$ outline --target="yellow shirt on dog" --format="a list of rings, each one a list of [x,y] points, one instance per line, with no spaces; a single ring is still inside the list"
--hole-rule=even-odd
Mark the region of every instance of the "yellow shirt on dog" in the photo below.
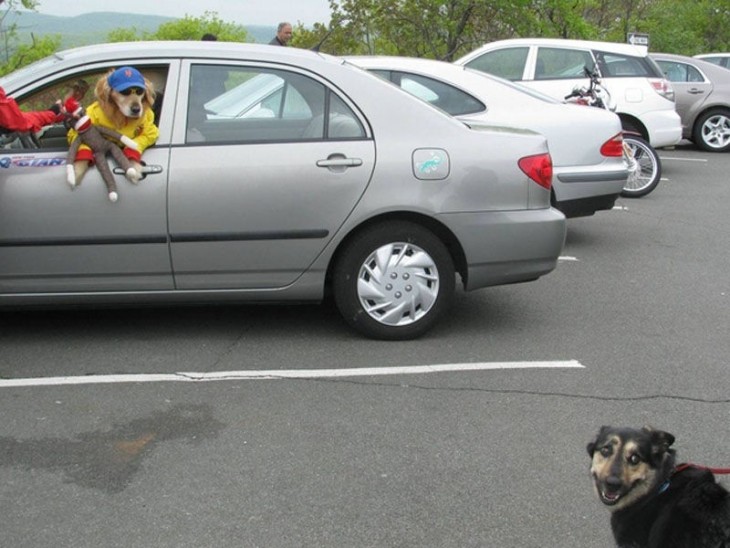
[[[160,132],[154,122],[154,114],[151,109],[146,109],[142,117],[134,119],[129,119],[128,123],[122,127],[115,127],[111,120],[105,115],[98,102],[93,102],[85,111],[92,124],[113,129],[135,141],[138,147],[138,151],[128,148],[124,148],[124,155],[133,160],[139,161],[144,150],[155,143]],[[87,146],[81,144],[76,159],[81,160],[93,161],[93,154]],[[68,130],[67,139],[69,144],[73,142],[78,134],[74,128]]]

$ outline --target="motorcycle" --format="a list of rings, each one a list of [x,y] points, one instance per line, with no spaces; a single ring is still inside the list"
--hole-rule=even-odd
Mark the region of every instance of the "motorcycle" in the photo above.
[[[660,180],[662,168],[660,159],[655,149],[638,133],[625,130],[622,132],[623,138],[623,156],[629,171],[629,175],[621,193],[622,196],[634,198],[646,195],[655,189]],[[616,106],[612,104],[610,93],[601,84],[597,70],[590,71],[586,66],[584,71],[590,82],[588,87],[577,87],[564,99],[568,102],[605,109],[613,112]]]

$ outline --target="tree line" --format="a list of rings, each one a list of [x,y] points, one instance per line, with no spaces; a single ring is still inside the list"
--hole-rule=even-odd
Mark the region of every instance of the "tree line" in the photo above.
[[[422,57],[451,61],[487,42],[513,37],[550,37],[618,42],[626,42],[628,33],[649,34],[651,51],[689,55],[700,53],[730,51],[730,0],[393,0],[330,0],[331,19],[306,28],[299,23],[295,28],[292,47],[317,48],[321,51],[337,55],[358,54],[377,54]],[[140,32],[133,28],[119,28],[108,34],[107,42],[143,40],[198,40],[206,33],[216,34],[219,40],[244,42],[251,41],[242,23],[223,21],[215,12],[206,12],[202,17],[188,16],[162,25],[154,32]],[[0,76],[59,50],[60,38],[52,36],[32,37],[31,43],[20,43],[16,27],[6,23],[8,13],[21,8],[36,10],[43,0],[0,0],[0,37],[3,41],[5,56],[0,61]]]

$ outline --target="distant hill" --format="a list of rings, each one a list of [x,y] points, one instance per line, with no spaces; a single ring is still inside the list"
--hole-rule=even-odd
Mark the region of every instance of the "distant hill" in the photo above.
[[[71,17],[66,17],[47,15],[24,11],[25,12],[11,12],[8,16],[8,24],[17,23],[19,36],[23,42],[31,42],[31,33],[37,37],[45,35],[61,35],[61,49],[99,43],[104,43],[109,32],[119,28],[133,28],[140,32],[153,32],[162,24],[175,20],[177,18],[137,14],[123,14],[108,12],[97,12]],[[267,43],[276,33],[276,26],[244,26],[252,42]]]

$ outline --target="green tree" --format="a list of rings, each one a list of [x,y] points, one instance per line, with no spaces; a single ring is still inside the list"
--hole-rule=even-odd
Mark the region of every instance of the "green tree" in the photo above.
[[[329,28],[316,25],[311,33],[298,28],[292,45],[310,47],[327,33],[332,32],[322,47],[322,51],[339,54],[382,54],[407,55],[452,60],[457,52],[472,49],[486,41],[485,36],[503,36],[512,34],[513,20],[518,20],[515,14],[528,6],[530,0],[506,0],[487,2],[480,0],[330,0],[331,18]]]
[[[116,29],[108,34],[107,40],[111,42],[142,40],[200,40],[203,35],[207,33],[216,35],[219,41],[248,42],[249,38],[245,27],[232,23],[225,22],[214,12],[206,11],[202,17],[194,17],[187,14],[184,18],[161,24],[155,32],[140,32],[133,28],[124,28]]]
[[[653,8],[648,17],[645,26],[646,30],[650,35],[650,44],[653,51],[690,55],[709,52],[730,51],[730,0],[697,0],[690,2],[679,0],[666,0]]]
[[[6,63],[0,64],[0,76],[7,74],[21,67],[48,56],[58,51],[61,40],[59,36],[53,35],[47,35],[37,39],[35,36],[32,36],[32,43],[18,45],[8,59]]]
[[[0,36],[4,49],[4,57],[0,63],[8,64],[13,53],[17,46],[17,25],[12,19],[12,15],[20,8],[24,8],[30,10],[35,10],[38,4],[38,0],[0,0]]]

